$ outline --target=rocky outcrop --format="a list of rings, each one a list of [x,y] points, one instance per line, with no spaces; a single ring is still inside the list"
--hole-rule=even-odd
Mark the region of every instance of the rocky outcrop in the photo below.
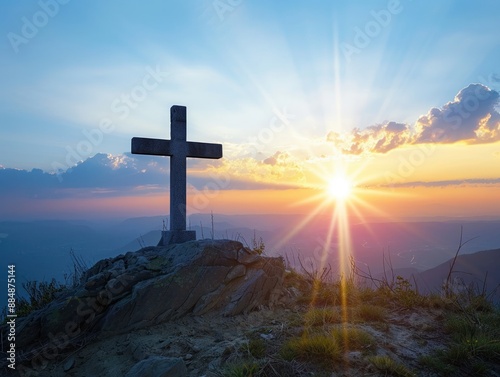
[[[197,315],[214,312],[224,316],[230,316],[251,311],[262,305],[272,306],[281,289],[285,267],[281,258],[264,257],[242,246],[240,242],[225,240],[204,240],[163,247],[149,247],[112,258],[100,261],[87,271],[78,287],[63,294],[45,308],[19,320],[18,327],[17,346],[26,350],[38,346],[37,353],[43,355],[44,347],[60,351],[83,337],[95,334],[118,334],[153,325],[190,314]]]

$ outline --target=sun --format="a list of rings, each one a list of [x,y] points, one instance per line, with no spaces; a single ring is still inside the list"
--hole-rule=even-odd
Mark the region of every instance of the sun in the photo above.
[[[327,181],[327,185],[326,189],[329,197],[338,201],[347,201],[352,194],[353,190],[353,182],[348,178],[344,176],[339,175],[331,178]]]

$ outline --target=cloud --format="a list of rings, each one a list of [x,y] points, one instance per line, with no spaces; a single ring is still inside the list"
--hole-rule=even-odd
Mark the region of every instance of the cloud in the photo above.
[[[401,145],[408,143],[411,139],[411,131],[409,126],[403,123],[391,122],[384,124],[371,126],[363,130],[358,129],[354,129],[351,134],[344,137],[337,133],[330,132],[327,136],[327,140],[336,143],[341,143],[341,148],[344,153],[357,155],[364,152],[385,153]]]
[[[437,108],[432,108],[428,113],[417,120],[415,127],[417,134],[414,143],[453,143],[459,141],[464,141],[472,143],[486,143],[496,141],[500,139],[500,114],[494,109],[499,101],[499,93],[480,84],[471,84],[459,92],[453,101],[447,103],[441,109]]]
[[[500,178],[488,178],[484,179],[480,178],[475,178],[473,179],[453,180],[431,181],[416,181],[410,182],[394,183],[386,185],[378,186],[379,187],[390,187],[394,188],[399,187],[438,187],[461,186],[477,186],[496,185],[500,185]]]
[[[121,155],[115,156],[108,154],[96,154],[59,175],[46,173],[39,169],[34,169],[30,171],[14,169],[0,169],[0,181],[6,182],[0,186],[0,194],[3,199],[10,197],[42,198],[50,198],[57,199],[69,197],[91,197],[114,196],[133,193],[139,187],[156,187],[162,184],[166,187],[168,180],[167,169],[169,165],[160,163],[151,158],[141,156]]]
[[[286,188],[299,187],[305,180],[303,169],[299,163],[288,152],[277,151],[272,155],[261,160],[254,159],[249,157],[229,160],[229,159],[222,160],[219,166],[214,169],[214,173],[228,177],[231,181],[229,187],[232,189],[247,189]]]
[[[391,121],[383,124],[371,126],[363,130],[355,129],[350,133],[345,135],[331,132],[327,135],[327,141],[333,143],[337,149],[341,149],[343,153],[358,155],[364,153],[386,153],[391,150],[407,144],[437,143],[444,144],[453,143],[461,141],[469,144],[486,143],[492,143],[500,140],[500,114],[496,108],[500,101],[499,93],[481,84],[471,84],[458,92],[454,100],[447,103],[440,108],[431,108],[427,114],[423,115],[415,122],[414,126]]]
[[[162,158],[127,154],[119,155],[104,154],[100,153],[81,162],[72,168],[58,175],[45,172],[39,169],[27,170],[12,169],[0,167],[0,181],[4,182],[0,187],[0,208],[14,207],[14,203],[26,203],[31,200],[40,200],[116,198],[128,196],[138,196],[162,193],[167,195],[169,188],[169,167],[168,158]],[[278,151],[273,155],[261,161],[250,158],[231,160],[208,160],[203,163],[189,159],[187,179],[189,189],[199,191],[216,184],[218,188],[223,190],[240,189],[271,189],[296,187],[297,183],[304,178],[301,169],[288,153]]]

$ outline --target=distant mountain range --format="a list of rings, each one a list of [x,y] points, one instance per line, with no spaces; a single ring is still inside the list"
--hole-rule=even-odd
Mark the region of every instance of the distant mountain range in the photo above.
[[[421,277],[425,282],[419,283],[419,287],[428,287],[432,290],[441,285],[443,272],[447,271],[448,261],[454,256],[458,243],[462,225],[464,240],[479,237],[464,247],[455,267],[456,276],[471,277],[482,280],[487,272],[486,282],[489,289],[499,283],[500,263],[500,221],[470,221],[461,223],[451,221],[409,222],[371,222],[351,224],[350,231],[352,243],[351,253],[359,265],[368,267],[375,275],[383,269],[383,255],[390,257],[395,270]],[[166,217],[153,217],[133,218],[117,222],[89,221],[66,221],[0,222],[0,256],[4,265],[14,263],[17,267],[17,274],[21,282],[28,280],[48,280],[54,277],[61,281],[71,270],[70,249],[83,258],[89,267],[101,259],[136,250],[144,246],[157,245]],[[198,238],[227,238],[241,241],[244,245],[251,246],[254,239],[264,241],[267,255],[284,255],[298,269],[298,257],[317,266],[327,246],[326,261],[334,267],[340,258],[337,231],[334,227],[330,245],[325,244],[330,226],[328,216],[319,216],[303,227],[297,227],[306,217],[302,215],[244,215],[196,214],[189,217],[189,229],[196,230]],[[6,291],[0,291],[0,308],[6,301]],[[465,272],[460,276],[458,271]]]
[[[464,284],[468,286],[472,285],[481,292],[483,288],[488,292],[498,291],[500,284],[500,249],[482,251],[471,254],[459,255],[456,260],[451,277],[457,284]],[[436,292],[441,288],[449,272],[452,260],[448,261],[428,270],[422,272],[417,275],[417,281],[421,289],[425,292],[432,291]]]

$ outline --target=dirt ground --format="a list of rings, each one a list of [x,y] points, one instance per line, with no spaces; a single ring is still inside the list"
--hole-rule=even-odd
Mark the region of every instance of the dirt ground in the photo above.
[[[266,357],[272,359],[279,352],[282,342],[293,336],[300,336],[303,330],[303,320],[308,307],[298,307],[294,309],[264,309],[247,314],[228,318],[213,316],[186,317],[170,322],[126,334],[109,337],[103,336],[98,337],[88,344],[67,354],[62,358],[47,366],[39,375],[55,377],[122,376],[136,363],[151,355],[158,355],[182,358],[187,366],[190,377],[222,375],[223,368],[232,362],[249,356],[247,344],[250,339],[261,338],[267,343]],[[411,368],[420,376],[433,376],[419,369],[418,358],[444,346],[447,337],[441,331],[439,310],[414,309],[410,311],[398,310],[389,311],[387,321],[379,323],[368,323],[345,324],[362,328],[374,336],[377,341],[377,348],[374,353],[378,355],[387,355]],[[345,355],[346,362],[328,373],[329,376],[378,376],[379,374],[360,352],[351,352]],[[316,366],[297,362],[293,369],[297,375],[326,375],[324,370],[320,372]]]

